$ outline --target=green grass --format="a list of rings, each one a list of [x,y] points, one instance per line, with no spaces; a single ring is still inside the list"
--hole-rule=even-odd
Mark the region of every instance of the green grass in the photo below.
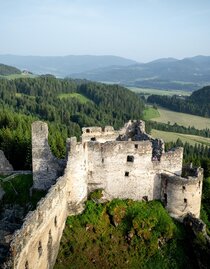
[[[148,97],[150,95],[155,94],[160,95],[164,95],[171,96],[176,94],[177,95],[188,96],[192,93],[190,92],[178,90],[162,90],[150,88],[146,88],[130,87],[126,87],[130,90],[136,93],[141,94],[146,96],[144,97]]]
[[[201,129],[210,128],[210,118],[206,118],[189,114],[176,112],[162,108],[159,108],[158,106],[158,111],[160,115],[158,118],[154,117],[154,120],[158,122],[166,123],[170,122],[170,124],[172,124],[176,123],[179,125],[185,126],[186,127],[193,126],[197,129]]]
[[[30,188],[31,188],[33,184],[33,180],[32,175],[18,175],[13,178],[7,181],[3,182],[2,179],[7,178],[2,176],[1,176],[0,180],[0,184],[4,191],[5,191],[5,195],[3,197],[2,202],[1,200],[2,205],[7,204],[18,204],[22,206],[25,206],[30,203],[32,206],[32,208],[35,208],[36,204],[45,194],[45,192],[41,191],[33,191],[32,196],[30,196]]]
[[[31,99],[35,99],[35,96],[33,96],[21,93],[16,93],[15,96],[19,98],[23,97],[24,96],[25,96]]]
[[[206,138],[198,136],[193,135],[183,134],[171,132],[167,132],[153,129],[151,133],[151,134],[154,138],[158,138],[162,139],[166,142],[176,142],[179,137],[183,143],[187,142],[191,144],[192,145],[198,144],[199,143],[205,145],[210,146],[210,138]]]
[[[98,204],[92,201],[87,201],[85,211],[80,215],[68,217],[65,229],[63,234],[57,259],[54,269],[64,269],[83,268],[92,269],[101,268],[106,269],[110,268],[121,269],[154,268],[168,269],[171,268],[195,268],[186,253],[185,247],[185,243],[183,239],[184,233],[180,227],[174,223],[160,202],[156,201],[147,202],[143,202],[128,200],[122,200],[116,199],[112,201],[104,204]]]
[[[33,74],[28,74],[22,73],[20,74],[14,74],[6,76],[0,76],[2,78],[6,78],[12,80],[12,79],[23,78],[34,78],[37,76]]]
[[[143,112],[143,120],[148,120],[156,118],[160,116],[160,115],[157,109],[155,109],[151,107],[147,107]]]
[[[63,94],[60,94],[59,93],[58,98],[62,100],[63,99],[76,98],[80,103],[84,104],[88,102],[92,102],[93,101],[89,99],[81,94],[77,93],[61,93]]]

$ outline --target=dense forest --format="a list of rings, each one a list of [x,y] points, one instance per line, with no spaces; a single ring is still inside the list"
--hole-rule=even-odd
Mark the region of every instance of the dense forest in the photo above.
[[[14,67],[2,64],[0,64],[0,76],[5,76],[15,74],[21,74],[21,71],[18,69]]]
[[[182,97],[175,95],[171,97],[167,96],[153,95],[149,96],[147,100],[149,103],[156,104],[174,111],[188,113],[206,117],[210,117],[210,86],[207,86],[192,93],[191,96],[187,97]]]
[[[41,119],[49,122],[50,134],[49,141],[54,154],[61,159],[65,154],[65,141],[67,137],[75,136],[79,137],[81,134],[81,127],[86,126],[101,125],[99,126],[112,125],[116,128],[121,128],[130,118],[141,118],[144,107],[144,102],[137,98],[135,94],[122,87],[116,85],[110,86],[103,84],[77,80],[61,80],[57,79],[52,76],[43,76],[31,79],[28,78],[11,80],[1,79],[0,84],[0,147],[16,169],[30,169],[31,147],[31,137],[30,133],[31,123],[35,120]]]

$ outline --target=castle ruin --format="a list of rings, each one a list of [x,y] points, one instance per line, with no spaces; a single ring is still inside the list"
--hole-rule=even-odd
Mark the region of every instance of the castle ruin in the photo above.
[[[48,128],[46,123],[38,121],[32,124],[32,152],[34,189],[48,190],[47,195],[39,202],[35,211],[29,212],[21,229],[15,232],[10,243],[10,258],[2,268],[27,269],[33,268],[46,269],[53,268],[59,248],[59,244],[67,216],[82,213],[83,205],[87,198],[89,193],[98,189],[103,189],[103,200],[111,200],[115,198],[139,200],[147,201],[157,199],[162,201],[171,216],[181,221],[189,212],[199,219],[200,212],[203,176],[203,169],[191,169],[188,177],[182,177],[183,148],[177,148],[168,152],[164,151],[164,142],[158,139],[154,139],[146,133],[143,121],[129,121],[121,130],[115,131],[110,125],[104,128],[96,127],[83,128],[80,142],[74,137],[67,140],[67,152],[65,160],[58,160],[52,155],[48,143]]]

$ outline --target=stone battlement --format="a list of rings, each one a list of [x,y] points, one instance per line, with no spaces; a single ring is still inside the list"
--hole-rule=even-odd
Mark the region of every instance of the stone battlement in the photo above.
[[[16,269],[29,268],[52,269],[57,255],[60,240],[67,216],[80,213],[90,192],[99,189],[103,189],[103,198],[108,201],[115,198],[139,200],[149,200],[158,199],[162,201],[170,215],[181,221],[189,212],[199,219],[201,201],[203,172],[201,168],[187,178],[181,177],[182,171],[183,148],[178,148],[165,153],[163,140],[153,138],[145,132],[144,121],[128,121],[120,131],[115,131],[112,127],[108,126],[103,129],[99,127],[86,127],[82,129],[83,133],[79,142],[74,137],[67,140],[67,151],[65,160],[59,160],[54,157],[48,144],[48,129],[45,123],[39,121],[32,124],[32,142],[33,176],[34,183],[33,188],[38,189],[48,190],[47,195],[38,204],[36,210],[28,214],[21,229],[14,234],[11,240],[10,257],[3,267],[5,269],[11,268]]]

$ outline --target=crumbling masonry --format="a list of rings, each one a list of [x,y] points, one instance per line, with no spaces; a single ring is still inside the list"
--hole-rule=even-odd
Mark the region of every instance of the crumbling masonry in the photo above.
[[[34,189],[49,189],[47,195],[39,203],[36,210],[28,214],[21,229],[16,232],[11,240],[11,256],[3,268],[27,269],[35,268],[44,269],[53,268],[58,251],[61,238],[67,216],[80,213],[83,209],[83,204],[90,192],[99,189],[103,189],[103,199],[108,200],[115,198],[141,200],[149,200],[158,199],[162,201],[171,216],[182,221],[183,217],[189,212],[199,219],[202,188],[203,173],[202,169],[191,170],[191,175],[185,178],[181,177],[183,152],[181,147],[165,153],[163,140],[154,139],[145,132],[143,121],[129,121],[121,130],[116,131],[110,126],[104,128],[96,127],[83,128],[83,132],[80,143],[74,137],[67,140],[67,155],[66,160],[57,160],[52,154],[48,145],[48,128],[46,123],[38,121],[32,124],[32,146]]]

